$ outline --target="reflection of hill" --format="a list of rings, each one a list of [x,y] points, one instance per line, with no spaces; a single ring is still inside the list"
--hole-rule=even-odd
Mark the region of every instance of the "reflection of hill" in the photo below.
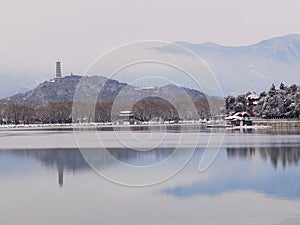
[[[259,157],[266,161],[268,160],[271,162],[275,169],[278,167],[278,163],[281,163],[282,167],[285,168],[288,166],[298,165],[298,163],[300,159],[300,152],[299,147],[287,146],[289,147],[262,147],[258,149],[250,147],[251,148],[227,148],[227,154],[228,158],[251,158],[255,155],[259,154]]]
[[[10,150],[5,153],[10,154],[21,157],[31,157],[41,162],[43,166],[45,166],[49,168],[52,168],[62,166],[67,170],[75,172],[79,170],[81,170],[88,169],[88,165],[87,165],[78,149],[32,149],[30,150]]]
[[[58,173],[58,182],[60,187],[64,186],[63,185],[63,177],[64,171],[67,171],[75,173],[79,171],[89,170],[90,167],[83,157],[81,153],[78,149],[33,149],[29,150],[7,150],[1,151],[0,149],[0,154],[7,154],[11,155],[15,157],[26,158],[32,158],[40,162],[42,166],[44,166],[49,169],[57,169]],[[92,153],[92,155],[95,150],[97,152],[96,157],[97,163],[104,167],[110,167],[111,161],[111,156],[121,162],[136,166],[144,166],[153,164],[158,162],[168,157],[173,152],[174,148],[156,149],[149,151],[138,151],[129,149],[121,148],[113,148],[107,149],[110,154],[105,154],[105,149],[85,149],[88,153]]]
[[[42,166],[52,169],[56,168],[58,171],[58,180],[59,186],[63,187],[63,176],[64,170],[71,171],[74,173],[81,170],[85,170],[89,169],[88,163],[86,163],[78,149],[32,149],[30,150],[18,150],[0,151],[0,154],[8,154],[13,155],[19,157],[28,157],[33,158],[40,162]]]

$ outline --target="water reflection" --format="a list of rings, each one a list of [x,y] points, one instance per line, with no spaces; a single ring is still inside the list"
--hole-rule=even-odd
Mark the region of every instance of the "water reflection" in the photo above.
[[[121,162],[134,166],[146,166],[155,164],[162,161],[171,155],[175,150],[174,148],[163,148],[155,149],[148,151],[141,150],[137,150],[122,148],[108,148],[107,151],[116,159]]]
[[[256,148],[251,147],[247,148],[231,148],[223,149],[216,161],[206,172],[211,179],[198,181],[196,178],[190,185],[179,185],[162,191],[165,194],[180,197],[188,197],[196,195],[217,195],[226,192],[230,192],[240,190],[249,190],[266,194],[267,195],[291,199],[300,199],[300,169],[298,164],[300,157],[300,149],[297,147],[264,147]],[[78,149],[32,149],[30,150],[0,150],[0,158],[8,155],[13,157],[17,163],[17,158],[30,158],[41,163],[45,168],[52,170],[56,169],[58,174],[58,184],[61,188],[64,183],[64,172],[75,173],[79,171],[92,171],[86,162]],[[158,162],[166,158],[173,152],[173,148],[163,148],[145,152],[121,148],[113,148],[108,150],[111,155],[120,161],[137,166],[151,164]],[[109,162],[104,153],[99,162],[104,166],[109,168]],[[198,158],[203,154],[203,150],[198,149],[195,153],[194,158]],[[197,165],[199,162],[196,160],[192,160],[191,164]],[[196,171],[190,171],[191,173]]]
[[[39,149],[21,150],[0,150],[0,157],[9,156],[13,156],[17,159],[18,158],[31,158],[41,163],[41,165],[47,168],[52,170],[57,168],[58,176],[58,185],[63,188],[63,180],[64,182],[63,176],[65,170],[69,172],[75,173],[81,170],[90,170],[89,166],[83,158],[81,154],[78,149]]]
[[[228,148],[226,149],[228,158],[232,159],[233,158],[238,158],[242,159],[249,158],[254,158],[255,155],[259,154],[259,157],[266,161],[270,161],[275,169],[277,168],[280,163],[283,168],[283,170],[287,166],[294,166],[292,165],[298,166],[298,163],[300,159],[300,151],[299,147],[296,147],[288,146],[286,147],[265,147],[255,148],[251,147],[247,148]]]
[[[32,149],[28,150],[0,150],[0,157],[6,156],[8,155],[13,156],[16,158],[31,158],[36,160],[41,163],[41,165],[51,170],[56,169],[58,173],[58,183],[59,187],[63,187],[64,180],[63,178],[65,170],[74,174],[79,171],[91,170],[90,166],[89,166],[78,149]],[[107,150],[110,154],[110,155],[119,161],[133,166],[143,166],[152,165],[161,161],[165,159],[173,153],[174,149],[172,148],[167,148],[157,149],[149,151],[138,151],[130,149],[120,148],[109,148],[107,149],[83,149],[83,151],[94,152],[92,151],[97,151],[97,162],[101,164],[101,166],[106,167],[110,167],[111,160],[109,160],[107,154],[103,153]]]
[[[265,194],[264,195],[293,200],[300,199],[300,169],[298,165],[300,154],[300,149],[297,147],[270,147],[254,148],[250,147],[248,148],[231,148],[223,149],[215,163],[211,166],[207,172],[209,175],[210,179],[203,181],[195,181],[188,185],[180,185],[164,190],[163,193],[173,196],[183,198],[199,195],[204,195],[215,196],[226,192],[243,191],[253,191]],[[280,163],[282,167],[278,167]]]

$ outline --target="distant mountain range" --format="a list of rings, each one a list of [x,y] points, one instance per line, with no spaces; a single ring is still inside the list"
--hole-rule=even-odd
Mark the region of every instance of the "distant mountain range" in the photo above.
[[[20,93],[23,93],[32,89],[36,86],[37,86],[40,80],[41,79],[36,80],[32,77],[24,76],[11,76],[13,75],[7,76],[7,74],[0,74],[0,81],[1,85],[0,92],[0,98],[3,98]]]
[[[176,42],[176,44],[180,45],[194,52],[207,62],[207,63],[215,74],[218,81],[225,95],[232,94],[236,95],[248,91],[255,91],[260,92],[268,89],[272,83],[278,85],[282,82],[289,84],[300,84],[300,35],[296,34],[292,34],[286,36],[273,38],[253,45],[237,47],[231,47],[219,45],[214,43],[194,44],[183,42]],[[170,47],[165,47],[164,50],[174,54],[179,54],[182,52],[176,52]]]
[[[300,84],[300,35],[296,34],[286,35],[286,36],[269,39],[253,45],[237,47],[231,47],[219,45],[215,43],[192,44],[185,42],[175,42],[180,45],[194,52],[202,58],[209,66],[215,74],[225,96],[230,94],[235,95],[243,93],[247,91],[253,91],[260,92],[268,89],[272,83],[279,85],[281,81],[288,85],[295,83]],[[1,88],[0,91],[0,98],[8,97],[14,94],[23,93],[32,89],[40,82],[40,78],[29,77],[0,75]],[[174,54],[183,54],[177,49],[172,49],[172,46],[166,46],[161,50]]]

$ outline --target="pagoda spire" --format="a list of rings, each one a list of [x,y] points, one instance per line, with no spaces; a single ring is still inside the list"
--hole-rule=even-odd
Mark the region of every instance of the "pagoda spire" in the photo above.
[[[56,62],[56,78],[58,79],[62,78],[61,73],[61,63],[58,59]]]

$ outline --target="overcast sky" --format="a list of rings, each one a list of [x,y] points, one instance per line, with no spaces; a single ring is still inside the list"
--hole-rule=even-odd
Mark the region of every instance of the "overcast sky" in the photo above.
[[[161,0],[111,0],[107,1],[95,0],[53,0],[49,1],[35,0],[10,0],[1,2],[0,13],[0,77],[8,74],[15,75],[53,76],[55,60],[59,58],[62,62],[63,72],[81,74],[94,59],[115,47],[130,42],[144,40],[183,41],[198,43],[210,41],[225,45],[235,46],[252,44],[262,40],[293,33],[300,33],[300,0],[253,0],[249,1],[235,0],[208,0],[204,1],[198,0],[171,1]]]

